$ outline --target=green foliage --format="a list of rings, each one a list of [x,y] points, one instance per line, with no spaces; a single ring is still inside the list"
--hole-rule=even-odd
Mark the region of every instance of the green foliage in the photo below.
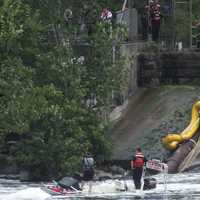
[[[31,19],[30,12],[30,8],[26,5],[25,5],[20,1],[10,1],[4,1],[2,7],[0,7],[1,18],[0,19],[0,51],[2,52],[0,56],[1,61],[0,68],[0,79],[1,85],[0,89],[1,99],[0,98],[1,113],[0,117],[2,122],[1,133],[12,132],[16,132],[21,133],[28,129],[28,120],[26,115],[23,111],[23,103],[24,99],[28,98],[27,95],[32,92],[33,86],[32,78],[33,70],[29,68],[25,67],[23,58],[25,51],[29,57],[31,53],[24,50],[28,48],[31,43],[35,48],[35,41],[37,37],[35,37],[36,30],[39,25],[35,26],[31,22],[36,20],[36,15]],[[32,31],[32,37],[34,38],[29,38],[30,31]],[[34,33],[33,28],[35,31]]]
[[[110,142],[107,132],[107,124],[102,116],[102,112],[106,110],[110,111],[113,98],[113,93],[119,93],[123,78],[125,74],[122,64],[122,59],[119,55],[113,63],[113,56],[112,52],[114,43],[117,51],[119,49],[118,40],[118,35],[122,29],[117,27],[112,27],[108,24],[94,23],[95,30],[91,35],[88,40],[91,46],[91,52],[86,62],[82,64],[78,63],[72,47],[72,38],[77,25],[66,26],[63,16],[63,12],[67,6],[63,1],[49,1],[3,0],[0,9],[0,49],[2,53],[0,56],[1,61],[0,68],[0,118],[1,122],[0,129],[0,142],[3,147],[9,149],[5,156],[9,156],[12,162],[16,162],[20,169],[25,169],[31,171],[33,178],[54,176],[59,177],[66,174],[71,174],[75,171],[80,169],[82,156],[87,151],[92,152],[95,157],[102,156],[109,156],[110,152]],[[12,135],[18,135],[18,140],[15,144],[8,147],[7,143]],[[81,8],[72,0],[71,6],[78,12]],[[90,107],[91,95],[95,96],[97,103]],[[89,1],[86,5],[101,8],[102,4],[89,4]],[[90,7],[85,6],[90,10]]]
[[[189,4],[177,4],[176,6],[175,15],[176,25],[175,29],[176,33],[176,41],[182,41],[189,46],[190,30],[190,17],[189,8]]]
[[[192,8],[193,14],[193,19],[194,21],[198,21],[199,23],[200,19],[200,15],[199,11],[200,7],[200,2],[197,0],[193,0],[193,4]]]
[[[97,105],[96,106],[100,108],[104,107],[111,106],[112,96],[111,97],[112,92],[117,92],[123,84],[124,74],[125,76],[124,68],[121,66],[123,58],[118,54],[114,61],[113,53],[117,54],[116,53],[119,49],[119,45],[116,41],[116,37],[120,34],[121,29],[111,28],[110,24],[104,23],[98,23],[95,31],[91,37],[90,43],[92,44],[91,51],[87,67],[87,80],[89,84],[88,87],[88,94],[95,94],[97,101]]]

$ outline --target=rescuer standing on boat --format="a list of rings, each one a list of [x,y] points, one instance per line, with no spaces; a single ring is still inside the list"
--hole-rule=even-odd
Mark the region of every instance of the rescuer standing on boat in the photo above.
[[[147,160],[142,153],[141,149],[139,146],[136,150],[136,151],[135,155],[131,161],[131,168],[133,172],[133,179],[135,186],[136,189],[141,189],[141,179],[142,177],[144,164],[148,161]]]

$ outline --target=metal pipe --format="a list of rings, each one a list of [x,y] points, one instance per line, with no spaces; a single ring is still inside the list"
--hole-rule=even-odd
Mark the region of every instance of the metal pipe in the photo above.
[[[189,8],[190,11],[190,50],[192,47],[192,7],[193,1],[191,0],[189,0],[190,6],[189,5],[190,9]]]
[[[189,141],[186,142],[179,147],[168,160],[167,162],[168,168],[168,173],[174,173],[178,172],[178,168],[183,161],[193,148],[194,146],[194,142],[189,140]]]

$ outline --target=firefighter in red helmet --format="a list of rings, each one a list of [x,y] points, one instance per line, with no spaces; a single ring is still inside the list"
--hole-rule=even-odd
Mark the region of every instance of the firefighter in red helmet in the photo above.
[[[135,155],[131,161],[131,168],[133,172],[133,179],[135,186],[136,189],[141,189],[141,180],[143,172],[143,168],[145,164],[147,161],[147,160],[144,156],[142,152],[140,147],[139,147],[135,149],[137,150],[136,151]]]

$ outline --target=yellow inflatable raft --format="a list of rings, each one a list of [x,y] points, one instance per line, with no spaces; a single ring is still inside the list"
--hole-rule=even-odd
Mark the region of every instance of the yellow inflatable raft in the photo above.
[[[194,136],[198,129],[200,124],[199,112],[200,108],[200,101],[198,101],[193,105],[192,110],[192,114],[190,124],[179,134],[174,133],[170,134],[167,134],[164,138],[163,136],[162,141],[165,147],[170,150],[175,150],[178,146],[180,144],[190,139]]]

